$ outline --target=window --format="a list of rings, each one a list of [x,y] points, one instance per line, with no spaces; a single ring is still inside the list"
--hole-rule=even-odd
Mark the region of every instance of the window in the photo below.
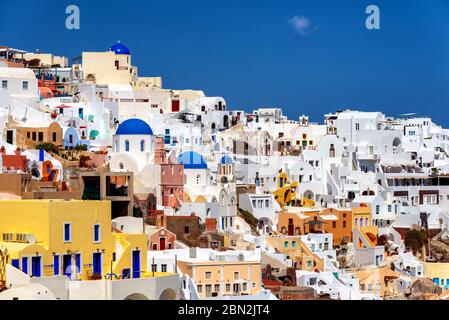
[[[360,125],[361,124],[357,123],[355,125],[355,130],[358,131],[360,130]]]
[[[42,142],[43,140],[43,132],[39,132],[38,135],[38,141]]]
[[[284,248],[288,248],[288,241],[285,241],[284,244]]]
[[[139,151],[144,152],[145,150],[145,140],[141,140],[140,144],[140,148],[141,150]]]
[[[220,290],[220,285],[219,284],[215,284],[214,287],[214,291],[218,293]]]
[[[130,148],[130,145],[129,140],[126,140],[125,143],[125,151],[128,152],[129,152]]]
[[[239,280],[239,272],[234,272],[234,280]]]
[[[243,283],[242,286],[242,291],[247,291],[247,283]]]
[[[292,248],[296,248],[296,241],[292,241]]]
[[[64,242],[71,242],[71,223],[64,223]]]
[[[3,89],[7,89],[8,87],[8,81],[7,80],[3,80],[2,83],[2,87]]]
[[[212,285],[210,284],[206,284],[206,295],[209,296],[211,295],[212,291]]]
[[[101,241],[100,226],[99,224],[95,224],[94,227],[94,241],[95,243],[99,243]]]
[[[184,234],[189,234],[190,233],[190,229],[189,226],[184,226]]]
[[[28,81],[23,81],[22,84],[23,90],[28,90],[29,86],[29,85]]]
[[[167,272],[167,264],[161,264],[161,272]]]
[[[198,293],[202,293],[202,285],[197,285],[197,289]]]
[[[157,272],[157,264],[152,264],[151,267],[152,272]]]
[[[336,221],[333,221],[332,224],[332,228],[334,228],[334,230],[337,226],[337,225]]]
[[[343,221],[343,228],[346,228],[346,221]]]
[[[380,206],[378,205],[376,205],[376,208],[375,208],[377,216],[380,212]]]
[[[57,138],[57,136],[56,132],[53,132],[52,134],[52,138],[53,142],[56,142]]]
[[[32,140],[35,141],[36,141],[36,136],[37,138],[36,133],[37,132],[32,132]]]
[[[212,277],[212,272],[205,272],[205,278],[207,279],[211,279]]]
[[[226,292],[230,292],[231,290],[231,285],[230,284],[226,284]]]

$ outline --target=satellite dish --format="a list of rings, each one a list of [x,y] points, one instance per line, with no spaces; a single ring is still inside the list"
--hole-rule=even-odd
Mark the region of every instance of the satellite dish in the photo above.
[[[37,241],[36,237],[32,234],[27,234],[26,239],[28,243],[35,244]]]

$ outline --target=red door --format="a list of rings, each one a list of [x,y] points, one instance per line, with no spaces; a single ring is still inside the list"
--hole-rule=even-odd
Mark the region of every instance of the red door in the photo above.
[[[288,234],[289,236],[293,236],[294,234],[294,225],[288,225]]]
[[[160,250],[165,250],[166,246],[166,239],[164,238],[160,238]]]
[[[172,112],[179,112],[180,108],[180,101],[178,100],[172,100]]]

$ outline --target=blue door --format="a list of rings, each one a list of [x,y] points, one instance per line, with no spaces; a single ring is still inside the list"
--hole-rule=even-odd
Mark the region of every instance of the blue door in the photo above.
[[[23,257],[22,260],[22,272],[26,274],[28,274],[28,257]]]
[[[63,255],[63,274],[69,277],[71,276],[72,270],[71,271],[72,263],[72,256],[69,254],[65,255]]]
[[[35,277],[40,277],[41,275],[41,257],[39,256],[35,257],[32,257],[31,261],[32,265],[32,276]]]
[[[132,252],[132,274],[133,278],[139,278],[140,276],[140,251],[136,250]]]
[[[93,274],[96,274],[101,275],[102,273],[102,253],[93,253]]]
[[[60,256],[58,255],[56,255],[52,258],[54,258],[53,267],[54,276],[55,275],[59,275],[60,269]]]

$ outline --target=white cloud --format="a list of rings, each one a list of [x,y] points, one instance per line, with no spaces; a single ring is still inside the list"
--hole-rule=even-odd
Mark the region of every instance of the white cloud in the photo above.
[[[289,19],[288,22],[297,34],[303,37],[305,37],[309,35],[312,30],[316,30],[318,28],[312,26],[312,23],[309,18],[302,16],[296,15]]]

